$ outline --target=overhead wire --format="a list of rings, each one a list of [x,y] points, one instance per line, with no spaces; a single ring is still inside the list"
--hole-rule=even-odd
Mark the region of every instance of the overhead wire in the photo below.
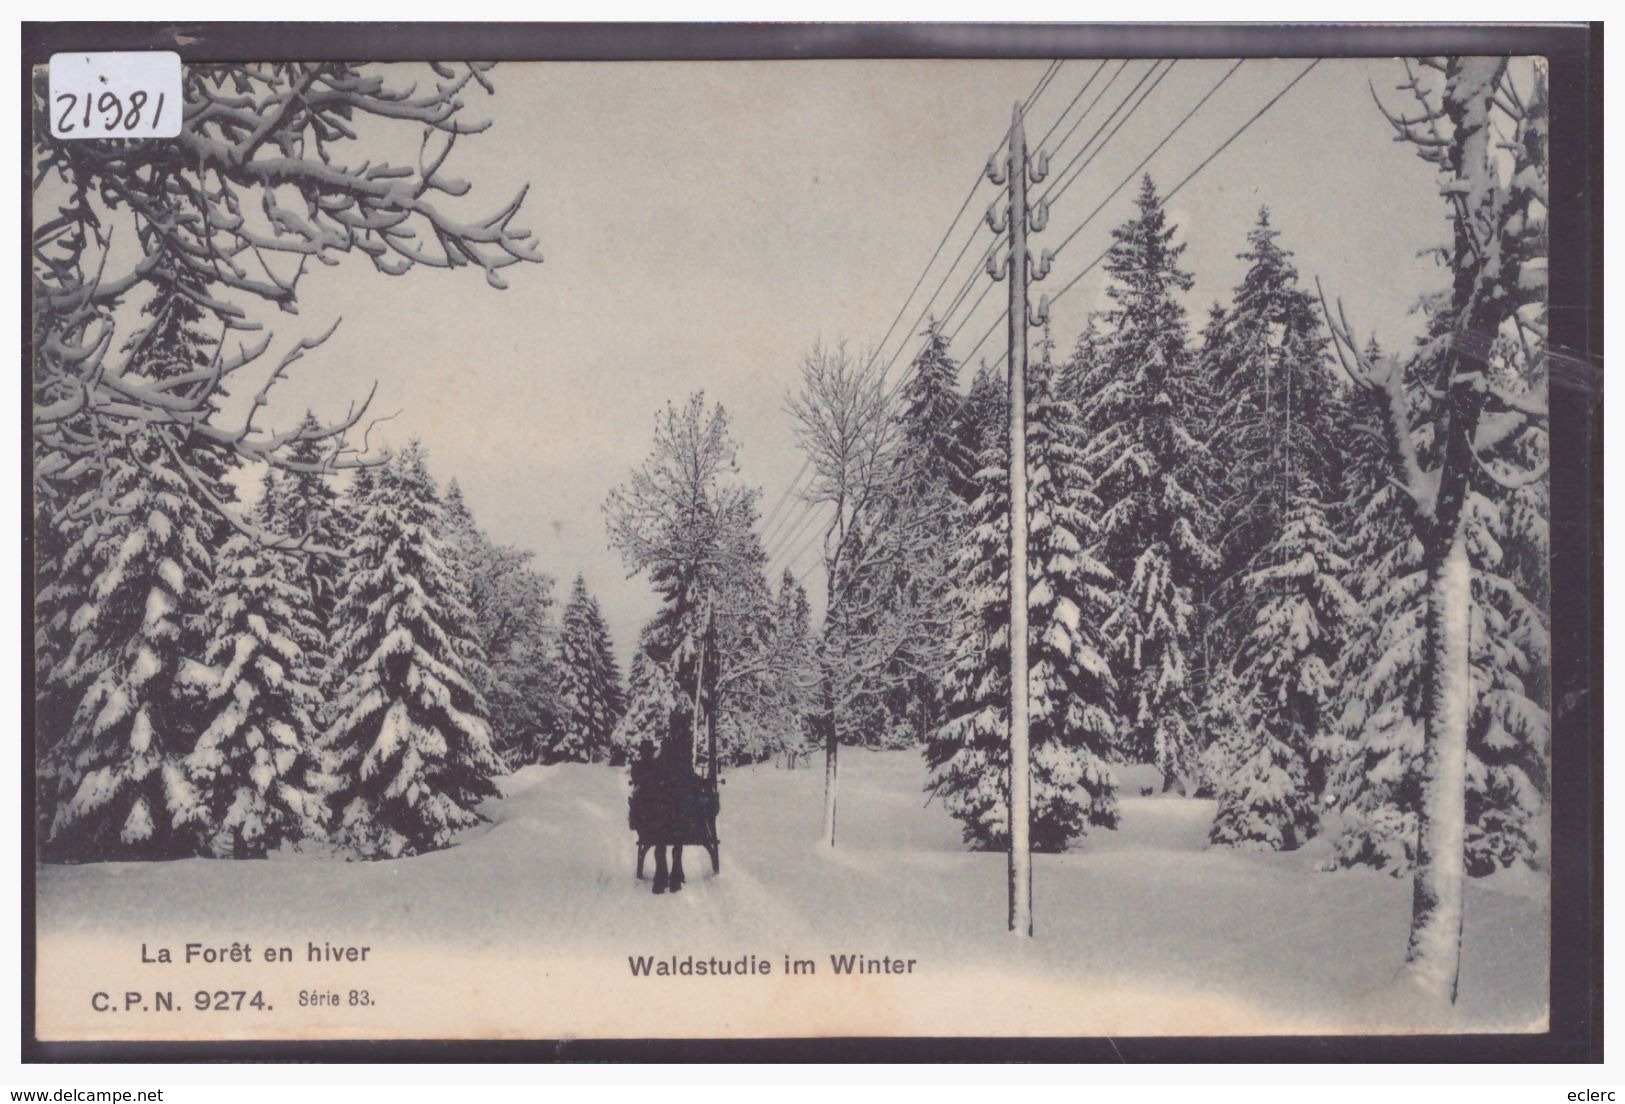
[[[1318,58],[1310,61],[1288,82],[1200,161],[1158,200],[1164,206],[1221,155],[1299,84],[1320,63]],[[1053,253],[1052,258],[1073,241],[1082,230],[1157,154],[1239,69],[1245,59],[1236,62],[1138,163],[1091,213],[1078,223]],[[1053,305],[1075,288],[1080,281],[1110,255],[1111,249],[1109,245],[1070,279],[1050,300]],[[960,363],[969,362],[1008,314],[1008,307],[997,316]],[[816,562],[795,576],[799,585],[815,566]],[[785,565],[792,566],[806,551],[805,545]],[[996,367],[1008,358],[1008,349],[991,366]],[[977,303],[992,286],[991,280]],[[961,329],[970,315],[960,322]]]

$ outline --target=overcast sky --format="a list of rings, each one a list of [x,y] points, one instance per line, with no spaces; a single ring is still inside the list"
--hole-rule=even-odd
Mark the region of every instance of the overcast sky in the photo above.
[[[773,505],[801,465],[783,403],[801,357],[817,340],[878,343],[1010,119],[1047,66],[1044,61],[504,64],[493,73],[496,95],[469,105],[494,125],[458,146],[449,170],[475,185],[460,209],[484,213],[529,182],[524,215],[547,257],[544,265],[508,268],[509,290],[491,290],[477,272],[418,271],[390,280],[353,261],[313,273],[301,287],[301,317],[276,320],[278,343],[345,317],[335,338],[301,363],[271,409],[279,428],[311,406],[333,412],[378,380],[378,410],[399,410],[386,439],[423,438],[437,477],[458,479],[477,518],[496,540],[533,549],[564,595],[578,570],[601,601],[623,662],[655,603],[644,579],[630,579],[606,542],[602,501],[646,454],[656,409],[699,388],[731,410],[741,444],[741,473]],[[1189,299],[1195,331],[1213,299],[1227,299],[1243,268],[1234,257],[1264,203],[1307,280],[1318,275],[1345,300],[1356,326],[1397,344],[1417,332],[1412,303],[1442,280],[1433,262],[1417,254],[1446,231],[1430,172],[1391,133],[1371,101],[1368,80],[1395,103],[1396,62],[1325,60],[1170,203],[1197,284]],[[1060,200],[1033,249],[1056,245],[1093,210],[1233,63],[1181,61]],[[1303,61],[1248,61],[1146,167],[1165,190],[1184,176],[1299,72]],[[1125,187],[1058,257],[1045,289],[1056,290],[1097,255],[1132,208],[1133,186]],[[996,194],[985,182],[904,318],[911,324],[967,235],[978,239],[936,308],[939,314],[991,233],[974,219]],[[1041,136],[1100,63],[1068,60],[1030,112],[1030,138]],[[1132,61],[1053,162],[1057,172],[1151,63]],[[1056,338],[1064,349],[1101,296],[1098,270],[1056,309]],[[963,328],[956,349],[961,358],[1001,310],[1002,285]],[[1111,62],[1051,140],[1052,146],[1118,67]],[[977,354],[992,361],[1001,351],[1002,329]],[[902,335],[880,350],[887,361]]]

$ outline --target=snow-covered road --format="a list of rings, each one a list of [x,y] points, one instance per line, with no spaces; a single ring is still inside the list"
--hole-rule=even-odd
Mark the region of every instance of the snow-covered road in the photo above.
[[[503,781],[504,798],[486,805],[490,820],[441,853],[390,862],[348,863],[320,857],[43,867],[39,882],[41,1029],[74,1035],[183,1034],[222,1029],[183,1012],[163,1021],[89,1014],[87,992],[167,984],[188,997],[194,985],[245,985],[243,969],[140,966],[140,947],[234,940],[294,947],[297,961],[251,975],[282,1003],[274,1014],[232,1021],[233,1030],[256,1037],[321,1028],[345,1035],[683,1035],[890,1032],[921,1034],[1374,1031],[1437,1025],[1414,1017],[1390,985],[1406,939],[1409,882],[1371,871],[1316,872],[1318,849],[1274,856],[1207,849],[1208,803],[1177,798],[1124,797],[1122,830],[1089,838],[1076,852],[1035,859],[1036,940],[1028,947],[1005,934],[1004,856],[963,852],[955,823],[923,794],[924,767],[917,753],[844,753],[837,849],[818,847],[822,771],[756,767],[731,772],[722,793],[722,876],[713,878],[703,851],[689,852],[687,890],[658,898],[633,877],[634,847],[625,822],[624,772],[586,764],[528,768]],[[1458,1025],[1479,1030],[1539,1029],[1546,1009],[1545,884],[1533,876],[1505,876],[1470,885]],[[773,965],[770,978],[633,978],[627,960],[638,955],[733,961],[750,954]],[[373,1008],[299,1009],[299,992],[364,985],[381,998]],[[834,975],[830,955],[917,960],[910,975],[854,978]],[[312,966],[305,958],[309,940],[375,947],[368,966]],[[784,978],[786,956],[815,961],[816,975]]]

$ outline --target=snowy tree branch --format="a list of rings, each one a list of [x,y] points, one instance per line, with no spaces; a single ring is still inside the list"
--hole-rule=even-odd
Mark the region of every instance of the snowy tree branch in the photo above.
[[[466,116],[469,91],[491,92],[490,63],[430,64],[426,86],[400,81],[401,68],[325,63],[191,65],[185,73],[182,133],[168,142],[60,141],[51,136],[43,79],[35,84],[35,192],[40,215],[32,239],[35,352],[33,378],[37,479],[52,479],[85,453],[88,422],[119,436],[139,424],[176,425],[252,460],[282,465],[291,436],[267,433],[255,417],[289,367],[332,334],[302,340],[270,370],[242,424],[223,429],[210,421],[223,379],[254,365],[269,346],[269,338],[224,354],[224,334],[261,328],[249,310],[258,301],[297,314],[300,282],[314,260],[331,267],[345,254],[360,253],[381,273],[398,276],[419,265],[444,268],[477,267],[492,287],[505,287],[508,267],[542,260],[530,232],[517,224],[526,188],[486,213],[470,217],[443,204],[468,195],[472,185],[444,173],[458,139],[490,125]],[[139,364],[151,351],[152,327],[127,344],[123,358],[113,352],[127,304],[160,290],[176,295],[219,322],[223,335],[211,364],[156,379],[138,374]],[[363,125],[369,133],[405,125],[422,130],[415,165],[375,163],[350,157]],[[339,439],[366,416],[371,396],[319,433]],[[135,235],[133,259],[114,252],[113,242],[126,227]],[[341,445],[328,461],[341,468],[365,462]]]

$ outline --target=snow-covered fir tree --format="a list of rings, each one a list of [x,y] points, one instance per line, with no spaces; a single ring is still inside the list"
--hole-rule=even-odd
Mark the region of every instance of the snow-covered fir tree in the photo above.
[[[1126,723],[1121,754],[1158,765],[1167,788],[1182,789],[1188,784],[1199,750],[1195,726],[1198,710],[1188,657],[1197,637],[1193,594],[1203,574],[1218,566],[1211,540],[1212,506],[1199,491],[1209,462],[1204,450],[1200,391],[1191,363],[1185,314],[1177,296],[1191,287],[1191,277],[1178,266],[1184,246],[1177,243],[1150,177],[1143,178],[1135,216],[1117,229],[1106,262],[1112,308],[1101,319],[1106,329],[1093,370],[1070,370],[1085,434],[1085,461],[1090,486],[1101,501],[1099,556],[1120,587],[1107,625]]]
[[[1337,714],[1318,740],[1317,755],[1327,766],[1326,803],[1337,812],[1338,830],[1333,840],[1335,865],[1370,865],[1398,876],[1410,872],[1414,854],[1420,782],[1416,772],[1422,739],[1420,685],[1414,677],[1419,665],[1425,607],[1425,581],[1420,570],[1419,551],[1406,519],[1390,446],[1383,435],[1381,403],[1388,401],[1383,393],[1358,388],[1348,395],[1348,421],[1338,436],[1345,450],[1340,537],[1353,565],[1346,586],[1362,613],[1352,624],[1334,676],[1339,689]],[[1373,338],[1364,351],[1369,363],[1381,362],[1383,350]]]
[[[783,570],[775,601],[771,639],[767,651],[771,690],[768,702],[769,716],[767,728],[774,737],[773,753],[781,757],[785,768],[793,768],[817,749],[813,721],[817,706],[818,660],[811,620],[811,609],[806,590],[790,569]]]
[[[1213,403],[1210,476],[1211,498],[1223,504],[1217,542],[1221,560],[1208,601],[1214,620],[1209,648],[1230,656],[1254,627],[1257,611],[1268,596],[1250,585],[1261,552],[1279,537],[1293,491],[1305,482],[1316,499],[1335,506],[1341,459],[1336,431],[1342,416],[1341,397],[1328,370],[1328,340],[1313,297],[1303,289],[1290,252],[1281,247],[1265,207],[1247,238],[1248,247],[1238,258],[1248,264],[1228,313],[1216,307],[1204,332],[1198,374]]]
[[[44,840],[47,853],[71,860],[171,857],[199,850],[204,809],[184,764],[200,730],[197,709],[177,678],[184,664],[202,654],[194,613],[201,608],[209,586],[212,522],[173,465],[172,441],[158,428],[137,431],[108,454],[98,480],[69,508],[85,521],[59,567],[57,592],[41,596],[48,608],[55,607],[70,643],[49,672],[51,688],[75,703],[65,732],[48,748],[41,789],[52,809]]]
[[[962,401],[957,390],[958,365],[949,354],[949,340],[934,320],[923,333],[924,342],[901,389],[900,478],[903,488],[881,520],[891,528],[898,553],[887,576],[877,580],[894,609],[889,616],[904,632],[885,680],[889,686],[883,697],[890,747],[921,743],[940,721],[939,691],[949,658],[947,639],[949,595],[948,572],[952,551],[964,523],[965,503],[973,498],[976,461],[963,445]]]
[[[1236,777],[1239,765],[1256,751],[1259,743],[1255,733],[1258,712],[1253,698],[1237,679],[1228,661],[1215,663],[1210,673],[1201,715],[1206,741],[1198,758],[1194,792],[1196,796],[1217,799],[1230,779]]]
[[[1538,865],[1546,863],[1543,820],[1549,788],[1550,714],[1543,693],[1549,677],[1549,631],[1543,599],[1544,584],[1525,579],[1507,559],[1509,496],[1503,492],[1495,498],[1475,492],[1467,505],[1469,550],[1474,566],[1471,620],[1473,707],[1468,734],[1469,753],[1465,855],[1468,873],[1479,876],[1519,863]]]
[[[1225,779],[1218,791],[1220,803],[1208,838],[1214,843],[1243,849],[1264,850],[1293,850],[1315,834],[1316,819],[1307,794],[1306,764],[1300,753],[1268,729],[1259,716],[1254,710],[1236,711],[1243,720],[1246,739],[1231,734],[1221,752]]]
[[[1303,477],[1321,494],[1334,482],[1338,453],[1332,428],[1339,411],[1328,363],[1328,340],[1313,296],[1303,288],[1290,251],[1283,248],[1265,207],[1247,237],[1248,248],[1237,257],[1249,266],[1234,291],[1232,308],[1205,328],[1202,366],[1205,386],[1212,389],[1217,405],[1214,421],[1223,431],[1214,437],[1215,460],[1226,480],[1225,564],[1245,567],[1278,530],[1281,505]]]
[[[1339,681],[1344,689],[1339,719],[1326,742],[1330,795],[1340,812],[1335,863],[1371,865],[1399,876],[1411,872],[1415,857],[1423,728],[1422,663],[1428,598],[1419,545],[1410,529],[1390,447],[1379,431],[1383,393],[1355,394],[1349,399],[1356,412],[1348,449],[1350,551],[1358,565],[1350,587],[1366,612],[1344,655]],[[1549,620],[1547,614],[1546,485],[1539,481],[1509,492],[1483,472],[1474,480],[1464,507],[1463,526],[1472,573],[1469,641],[1472,690],[1466,777],[1466,870],[1476,876],[1518,862],[1540,863],[1549,763]],[[1524,431],[1489,454],[1488,464],[1497,470],[1540,469],[1545,435]],[[1544,394],[1544,382],[1524,355],[1503,343],[1494,367],[1501,387]],[[1427,363],[1421,359],[1409,367],[1411,404],[1420,415],[1414,446],[1423,459],[1434,456],[1431,398],[1419,384]],[[1374,342],[1365,350],[1368,364],[1383,359]]]
[[[461,561],[457,563],[460,573],[466,577],[474,573],[482,554],[483,534],[475,520],[458,481],[454,478],[449,480],[441,497],[439,531],[454,562]]]
[[[167,258],[158,263],[151,279],[152,293],[138,312],[142,323],[120,350],[126,358],[124,372],[154,380],[169,380],[208,369],[216,356],[220,335],[206,331],[206,315],[200,300],[207,292],[194,269]],[[227,476],[241,464],[234,451],[214,439],[188,429],[183,423],[171,423],[165,428],[185,462],[185,476],[202,503],[212,508],[205,512],[214,544],[226,540],[231,529],[220,508],[234,505],[236,497]],[[219,410],[219,400],[230,395],[224,387],[216,387],[208,405],[211,418]]]
[[[1028,428],[1030,753],[1032,786],[1031,838],[1034,851],[1060,851],[1092,826],[1117,826],[1116,779],[1106,761],[1115,737],[1113,676],[1100,626],[1112,600],[1110,572],[1091,555],[1100,505],[1088,492],[1072,405],[1059,396],[1047,354],[1029,369]],[[1009,603],[1008,574],[1009,478],[1006,452],[1000,447],[986,451],[970,530],[956,557],[953,572],[959,617],[954,634],[956,650],[944,688],[945,720],[925,746],[931,790],[962,823],[965,841],[976,848],[1008,847]]]
[[[554,617],[553,577],[534,568],[532,552],[508,546],[495,546],[491,572],[475,577],[473,591],[475,624],[489,667],[491,688],[486,700],[496,748],[509,766],[540,762],[558,724],[560,714],[557,633]]]
[[[682,700],[682,690],[667,668],[647,647],[648,625],[630,664],[626,707],[611,735],[611,762],[621,766],[635,758],[641,745],[647,742],[658,744],[686,712],[687,707]]]
[[[308,594],[314,622],[324,638],[323,644],[310,656],[320,687],[325,666],[325,638],[330,634],[338,586],[339,558],[344,542],[340,495],[330,475],[324,473],[332,445],[321,440],[322,426],[314,413],[308,410],[297,431],[302,434],[286,448],[285,466],[268,469],[258,515],[266,527],[299,543],[300,584]]]
[[[449,482],[443,502],[443,531],[453,551],[450,561],[467,588],[480,664],[470,671],[486,704],[494,748],[509,767],[547,761],[560,723],[558,640],[554,617],[554,578],[535,568],[533,551],[495,543],[476,521],[456,480]]]
[[[703,622],[692,583],[670,565],[660,565],[649,570],[653,587],[663,598],[662,606],[640,631],[639,646],[629,673],[629,692],[626,710],[612,738],[621,755],[631,755],[645,740],[660,744],[671,738],[686,744],[688,753],[693,756],[693,702],[699,678],[698,665]]]
[[[1292,850],[1314,835],[1318,828],[1317,801],[1320,789],[1312,775],[1312,747],[1331,711],[1336,684],[1331,673],[1350,622],[1359,616],[1358,607],[1341,582],[1349,568],[1309,476],[1302,476],[1275,538],[1257,559],[1246,589],[1261,596],[1252,631],[1242,642],[1236,663],[1238,688],[1252,708],[1235,711],[1250,718],[1251,746],[1230,763],[1232,773],[1223,780],[1211,840],[1219,844],[1277,850]]]
[[[179,569],[154,583],[170,590],[174,603],[156,628],[175,631],[161,652],[167,665],[151,700],[164,741],[164,749],[132,758],[130,769],[148,778],[145,765],[184,752],[194,721],[180,704],[159,704],[173,689],[174,662],[200,654],[206,637],[198,616],[212,571],[210,554],[232,530],[224,513],[236,499],[226,476],[238,464],[231,451],[181,424],[138,426],[64,466],[36,504],[36,675],[39,686],[36,715],[41,836],[48,841],[56,837],[58,800],[65,801],[84,786],[85,732],[75,719],[85,703],[87,671],[120,665],[89,653],[98,646],[117,653],[129,642],[115,638],[119,632],[140,630],[112,615],[100,627],[99,644],[86,643],[85,630],[100,620],[93,612],[125,585],[139,588],[141,573],[158,570],[166,557],[121,562],[123,541],[141,527],[141,521],[121,514],[139,499],[159,501],[152,524],[161,527],[163,517],[180,524],[195,556],[169,559]],[[219,339],[204,330],[200,282],[160,258],[150,281],[152,292],[136,315],[140,325],[120,349],[123,376],[130,382],[169,380],[208,368]],[[169,814],[150,801],[137,803],[131,814],[157,818],[146,844],[136,840],[140,826],[131,824],[132,840],[108,843],[109,854],[191,846],[180,840],[164,840]],[[94,857],[94,846],[62,845],[80,857]],[[105,718],[112,724],[116,705]]]
[[[623,710],[624,691],[609,635],[596,599],[588,592],[584,578],[577,574],[564,613],[560,644],[560,717],[558,734],[550,750],[552,760],[598,762],[610,758],[610,738]]]
[[[34,668],[35,674],[34,723],[35,771],[38,778],[37,831],[40,840],[48,838],[57,795],[53,787],[64,780],[51,774],[57,767],[57,749],[66,736],[80,701],[80,687],[56,676],[59,667],[66,659],[78,634],[72,626],[76,615],[86,603],[94,576],[94,559],[80,544],[89,528],[107,534],[106,518],[94,509],[100,498],[101,468],[85,465],[74,478],[58,480],[54,497],[35,499],[33,532],[34,578]]]
[[[1549,448],[1546,433],[1526,424],[1491,451],[1476,480],[1470,507],[1469,554],[1473,563],[1474,608],[1471,629],[1475,707],[1469,730],[1470,754],[1466,856],[1469,873],[1481,875],[1519,862],[1539,866],[1548,864],[1545,823],[1550,793],[1551,711],[1549,484],[1545,479],[1518,478],[1520,473],[1545,471]],[[1530,404],[1543,404],[1548,391],[1544,348],[1508,338],[1500,342],[1494,362],[1498,385]],[[1544,330],[1544,307],[1538,320]]]
[[[1223,552],[1228,538],[1231,472],[1227,465],[1234,463],[1234,446],[1225,434],[1223,418],[1212,415],[1222,403],[1222,390],[1215,382],[1226,370],[1224,360],[1230,351],[1229,315],[1221,303],[1211,303],[1196,356],[1196,386],[1208,411],[1205,467],[1196,479],[1200,493],[1216,504],[1213,546],[1220,565],[1213,571],[1199,573],[1192,590],[1197,638],[1187,657],[1191,684],[1201,713],[1207,711],[1234,653],[1236,636],[1226,616],[1226,600],[1231,598],[1244,571],[1226,572]],[[1205,724],[1198,742],[1210,746],[1223,730]],[[1209,797],[1214,778],[1203,771],[1196,788]],[[1198,761],[1209,761],[1204,747]]]
[[[915,357],[900,392],[902,433],[912,480],[918,484],[945,487],[968,500],[976,496],[975,478],[980,465],[977,452],[968,451],[963,430],[965,400],[958,393],[959,364],[950,355],[950,343],[939,322],[931,319],[922,335],[924,342]]]
[[[1301,288],[1290,253],[1280,246],[1267,209],[1261,209],[1240,259],[1249,264],[1228,313],[1211,313],[1200,359],[1203,382],[1218,406],[1211,451],[1212,484],[1224,507],[1219,583],[1206,594],[1213,622],[1205,640],[1205,655],[1235,656],[1237,678],[1226,686],[1252,703],[1254,748],[1232,763],[1236,775],[1217,780],[1221,802],[1211,835],[1215,843],[1281,849],[1295,848],[1315,833],[1325,767],[1319,751],[1334,713],[1332,671],[1359,610],[1343,583],[1350,569],[1328,515],[1336,506],[1342,459],[1334,443],[1342,404],[1327,369],[1328,341],[1311,296]]]
[[[328,812],[325,791],[327,782],[313,744],[320,701],[311,657],[323,646],[314,606],[303,584],[307,568],[296,554],[262,546],[254,538],[240,534],[231,538],[216,556],[216,576],[204,618],[213,633],[200,662],[186,663],[181,680],[202,699],[203,726],[185,764],[205,814],[200,826],[210,851],[219,857],[260,857],[283,844],[323,835]]]
[[[754,532],[738,533],[741,549],[730,573],[731,583],[717,591],[714,599],[715,623],[707,684],[716,701],[718,753],[721,762],[731,765],[760,762],[770,758],[778,748],[779,734],[773,730],[773,710],[777,696],[771,650],[774,636],[774,597],[765,577],[765,558]]]
[[[470,677],[482,697],[489,694],[491,687],[490,669],[474,606],[475,580],[489,570],[493,551],[491,543],[475,521],[458,482],[453,478],[440,498],[435,530],[441,541],[447,565],[458,581],[465,602],[469,632],[463,650]]]
[[[1004,449],[1008,425],[1008,398],[1004,376],[983,363],[973,375],[963,403],[959,424],[959,449],[971,474],[959,487],[967,510],[980,495],[979,474],[989,449]]]
[[[1398,876],[1410,873],[1415,857],[1418,804],[1421,798],[1420,757],[1422,743],[1421,688],[1415,677],[1422,647],[1426,606],[1425,578],[1419,569],[1416,549],[1408,543],[1394,554],[1402,570],[1365,603],[1360,633],[1351,642],[1338,669],[1343,673],[1341,709],[1320,753],[1327,765],[1327,803],[1338,811],[1338,833],[1333,839],[1335,865],[1369,865]]]
[[[334,660],[340,678],[322,744],[334,776],[334,830],[339,840],[364,857],[395,857],[445,847],[459,829],[478,823],[477,804],[498,793],[492,779],[504,769],[492,749],[490,729],[469,669],[478,659],[464,585],[448,561],[450,554],[441,532],[440,499],[420,445],[414,441],[368,477],[343,572]]]

